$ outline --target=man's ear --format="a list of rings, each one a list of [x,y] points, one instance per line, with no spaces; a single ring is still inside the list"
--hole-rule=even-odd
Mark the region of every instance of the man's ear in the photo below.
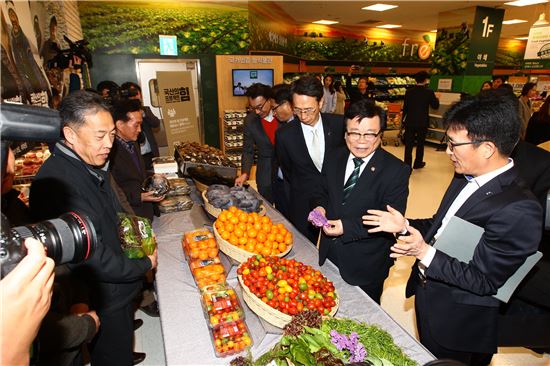
[[[76,133],[72,128],[68,126],[64,126],[63,129],[63,134],[65,139],[70,145],[74,145],[78,137]]]

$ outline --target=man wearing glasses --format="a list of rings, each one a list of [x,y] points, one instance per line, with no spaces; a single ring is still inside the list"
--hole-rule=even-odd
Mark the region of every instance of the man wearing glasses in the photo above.
[[[319,113],[323,103],[323,86],[317,78],[310,76],[305,76],[293,82],[291,88],[294,114],[298,117],[281,128],[276,132],[276,154],[285,179],[289,186],[290,191],[289,202],[289,218],[295,227],[312,242],[316,242],[319,232],[307,220],[314,189],[319,186],[324,159],[331,154],[333,149],[343,144],[343,123],[342,116]]]
[[[398,234],[399,243],[392,246],[392,257],[411,256],[417,259],[407,286],[407,297],[416,295],[415,304],[417,324],[421,342],[438,358],[454,359],[469,365],[488,365],[497,349],[497,319],[500,303],[493,295],[538,247],[542,231],[542,209],[537,200],[518,178],[518,172],[509,156],[518,141],[521,124],[515,103],[506,96],[486,95],[464,100],[454,105],[445,115],[447,126],[447,151],[456,174],[442,200],[440,207],[433,218],[406,221],[401,213],[388,206],[388,211],[369,210],[363,221],[364,225],[373,225],[369,233],[389,232]],[[481,227],[484,231],[475,249],[472,260],[466,264],[432,247],[454,216]]]
[[[342,147],[327,157],[323,168],[322,191],[319,195],[316,209],[327,217],[330,226],[324,227],[319,249],[319,265],[323,264],[327,258],[337,266],[343,279],[349,284],[358,286],[379,304],[383,285],[393,261],[390,257],[390,247],[395,241],[393,235],[386,233],[369,233],[361,218],[368,209],[375,207],[383,209],[389,204],[401,212],[405,212],[408,195],[408,185],[410,170],[402,161],[381,148],[382,134],[386,125],[383,110],[367,99],[349,105],[345,115],[346,127],[345,140],[347,148]]]
[[[275,136],[275,132],[279,125],[278,121],[273,115],[271,110],[272,106],[270,100],[272,97],[272,91],[269,86],[259,83],[255,83],[248,88],[246,94],[248,100],[250,112],[246,117],[244,123],[244,136],[243,144],[241,174],[235,181],[235,185],[241,186],[248,180],[254,159],[254,150],[256,149],[258,155],[256,175],[256,180],[258,191],[265,199],[272,203],[273,201],[272,187],[273,173],[273,166],[275,158],[274,150]]]

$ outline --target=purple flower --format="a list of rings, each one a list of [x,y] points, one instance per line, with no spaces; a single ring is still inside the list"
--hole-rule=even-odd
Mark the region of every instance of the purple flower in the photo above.
[[[363,362],[367,355],[367,352],[363,344],[359,342],[359,338],[357,332],[352,332],[348,338],[345,334],[340,334],[335,330],[331,330],[330,333],[331,338],[331,342],[336,346],[339,351],[348,350],[350,354],[349,362]]]

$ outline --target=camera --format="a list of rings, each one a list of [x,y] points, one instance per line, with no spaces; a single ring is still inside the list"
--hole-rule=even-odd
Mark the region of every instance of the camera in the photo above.
[[[33,238],[39,241],[44,245],[47,256],[53,259],[56,265],[68,263],[79,263],[88,259],[93,253],[97,244],[97,236],[93,224],[86,215],[74,212],[68,212],[57,218],[29,225],[10,228],[8,219],[2,214],[2,226],[0,234],[0,278],[4,277],[26,256],[27,252],[24,242],[26,238]]]
[[[53,58],[47,62],[47,67],[50,68],[57,67],[63,69],[69,67],[71,59],[72,61],[74,56],[79,57],[82,61],[87,63],[89,67],[93,67],[92,61],[92,57],[91,53],[87,47],[86,47],[89,43],[85,40],[81,40],[73,42],[66,36],[62,36],[69,45],[69,48],[62,50],[58,46],[54,48],[57,53],[57,55]],[[73,65],[76,68],[78,68],[82,65]]]

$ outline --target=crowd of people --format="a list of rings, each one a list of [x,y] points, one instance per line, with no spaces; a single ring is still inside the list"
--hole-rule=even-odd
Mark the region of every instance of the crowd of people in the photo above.
[[[416,75],[417,85],[407,91],[403,109],[406,147],[403,161],[383,149],[382,140],[387,116],[369,95],[368,78],[361,79],[356,90],[347,85],[352,103],[344,110],[337,107],[342,85],[333,85],[333,77],[325,77],[324,84],[315,76],[303,76],[289,85],[254,84],[245,90],[250,112],[245,119],[242,170],[234,183],[241,186],[249,180],[256,151],[257,155],[256,184],[261,195],[270,202],[318,249],[320,266],[328,259],[336,265],[346,283],[359,287],[379,304],[384,282],[396,257],[410,256],[416,259],[407,287],[407,296],[415,295],[415,311],[421,343],[437,357],[456,360],[468,365],[488,365],[497,348],[499,321],[509,311],[534,308],[550,320],[549,291],[538,288],[550,279],[547,261],[519,288],[516,300],[506,307],[493,296],[535,250],[545,251],[549,237],[543,226],[545,199],[550,187],[550,155],[525,141],[544,138],[542,131],[548,128],[549,100],[532,116],[520,108],[533,96],[534,85],[526,85],[519,100],[498,84],[499,78],[484,84],[492,87],[454,104],[444,116],[446,127],[445,148],[456,173],[432,219],[405,219],[411,170],[424,168],[423,142],[428,124],[428,110],[440,104],[427,85],[428,75],[422,72]],[[137,84],[101,82],[96,91],[86,90],[72,92],[61,101],[62,138],[53,146],[53,152],[40,169],[31,186],[29,221],[52,219],[67,211],[84,212],[92,221],[98,236],[98,246],[89,261],[57,267],[55,284],[52,264],[37,241],[27,240],[28,256],[1,283],[3,293],[17,293],[18,281],[41,288],[34,293],[22,292],[18,304],[2,304],[2,308],[33,320],[19,339],[2,337],[2,358],[15,363],[29,356],[24,342],[38,336],[43,364],[82,365],[81,345],[89,342],[91,365],[131,365],[143,361],[145,355],[133,352],[134,314],[147,277],[157,266],[157,253],[141,259],[127,259],[119,245],[117,213],[124,212],[155,219],[155,203],[162,199],[141,191],[141,184],[151,171],[153,158],[159,153],[152,131],[161,123],[141,102],[141,90]],[[484,229],[471,261],[465,264],[433,246],[455,216]],[[307,220],[312,209],[327,218],[328,224],[320,229]],[[50,306],[50,293],[58,285],[66,306]],[[17,324],[2,317],[2,331],[13,331]],[[56,331],[71,335],[58,342],[51,342]],[[2,175],[3,191],[10,175],[9,165]],[[158,316],[155,302],[147,308]],[[413,164],[412,147],[416,143],[417,153]],[[32,315],[24,312],[32,307]]]

